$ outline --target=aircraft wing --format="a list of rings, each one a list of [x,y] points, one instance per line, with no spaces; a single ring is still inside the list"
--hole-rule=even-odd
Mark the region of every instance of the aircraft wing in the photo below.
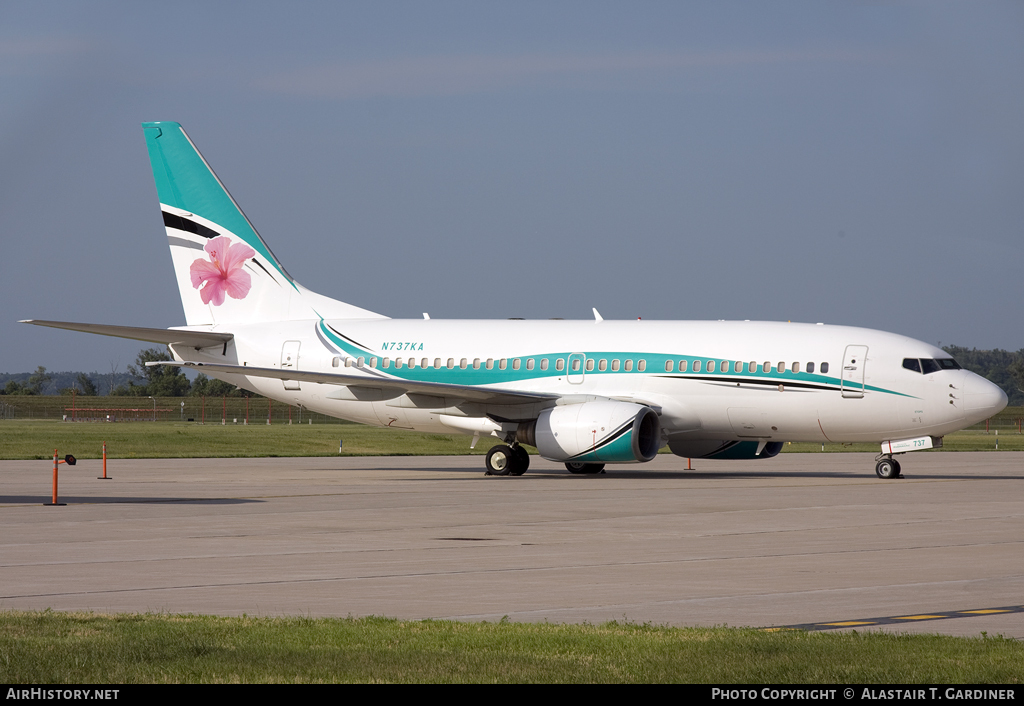
[[[165,344],[183,344],[197,349],[223,345],[232,340],[233,335],[229,333],[175,329],[165,329],[98,324],[37,320],[23,320],[18,322],[56,328]]]
[[[454,396],[469,401],[508,405],[557,400],[561,396],[556,394],[520,391],[473,386],[405,380],[381,376],[338,374],[223,364],[188,362],[155,361],[146,363],[147,367],[160,365],[191,368],[197,370],[305,382],[346,386],[395,390],[407,393]]]

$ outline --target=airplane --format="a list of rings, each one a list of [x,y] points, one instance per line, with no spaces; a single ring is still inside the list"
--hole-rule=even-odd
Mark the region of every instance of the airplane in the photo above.
[[[500,440],[484,457],[487,475],[521,476],[531,461],[525,446],[579,474],[601,473],[606,464],[649,462],[664,448],[686,458],[762,460],[778,455],[785,442],[878,442],[875,473],[884,480],[902,477],[898,454],[941,446],[943,436],[987,419],[1007,406],[1007,396],[998,386],[963,368],[942,349],[901,335],[863,328],[791,322],[604,320],[594,308],[592,320],[471,320],[395,319],[309,291],[286,271],[177,122],[145,122],[143,127],[186,324],[165,329],[37,320],[26,323],[167,344],[175,361],[160,364],[191,368],[272,399],[363,424],[436,433],[457,433]]]

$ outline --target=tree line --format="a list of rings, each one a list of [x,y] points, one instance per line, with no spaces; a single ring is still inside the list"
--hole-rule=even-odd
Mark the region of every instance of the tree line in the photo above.
[[[1024,405],[1024,348],[1014,353],[1000,349],[982,350],[951,345],[941,347],[963,367],[984,377],[998,386],[1007,393],[1011,407]]]
[[[121,381],[108,387],[106,394],[111,396],[134,397],[233,396],[258,396],[223,381],[210,378],[200,372],[191,382],[178,366],[146,366],[147,362],[174,360],[166,349],[148,348],[139,352],[134,365],[128,365],[126,374],[111,373],[111,377],[117,376]],[[42,395],[54,380],[54,376],[42,365],[25,379],[8,379],[0,391],[0,395]],[[98,396],[100,392],[94,379],[87,373],[72,373],[73,377],[70,383],[58,389],[57,394],[68,395]]]
[[[178,366],[146,366],[146,362],[174,360],[166,349],[148,348],[139,352],[134,365],[127,366],[127,374],[122,374],[123,382],[109,385],[108,394],[112,396],[169,397],[194,396],[253,396],[231,384],[199,374],[190,382]],[[942,348],[966,369],[976,373],[996,384],[1006,392],[1012,406],[1024,406],[1024,349],[1014,352],[999,349],[983,350],[950,345]],[[24,380],[8,379],[5,386],[0,389],[0,395],[41,395],[54,379],[44,366],[40,366]],[[73,390],[82,395],[91,396],[100,394],[94,381],[87,373],[78,373],[71,382],[58,390],[59,394],[71,395]]]

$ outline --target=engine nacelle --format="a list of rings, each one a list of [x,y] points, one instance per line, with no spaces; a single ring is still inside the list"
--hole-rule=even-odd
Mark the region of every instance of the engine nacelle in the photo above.
[[[674,455],[690,458],[701,458],[743,460],[774,457],[780,453],[783,447],[783,442],[733,441],[705,440],[693,439],[675,439],[669,438],[669,447]]]
[[[597,400],[578,404],[558,406],[543,411],[536,420],[520,424],[517,433],[517,441],[537,448],[540,455],[548,460],[593,463],[624,463],[649,461],[655,457],[661,444],[659,417],[651,408],[637,404],[608,400]]]

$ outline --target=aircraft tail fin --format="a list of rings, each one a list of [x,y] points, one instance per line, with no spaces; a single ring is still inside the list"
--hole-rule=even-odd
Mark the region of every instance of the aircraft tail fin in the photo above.
[[[143,127],[185,316],[189,326],[321,318],[385,318],[378,314],[319,295],[301,286],[286,272],[179,124],[174,122],[145,122]]]

